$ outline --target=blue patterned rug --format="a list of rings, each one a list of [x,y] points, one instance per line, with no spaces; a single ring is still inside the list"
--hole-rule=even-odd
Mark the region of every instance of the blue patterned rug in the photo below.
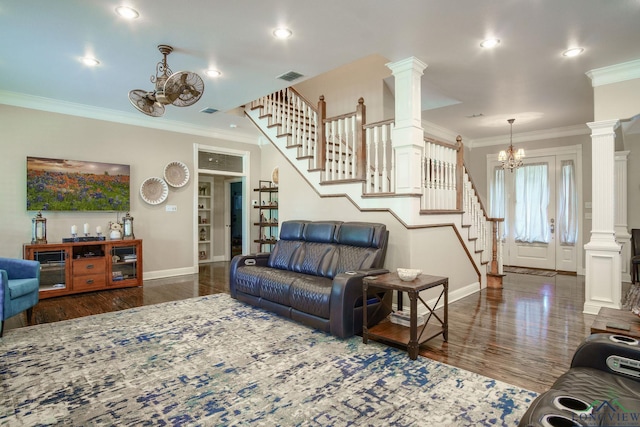
[[[405,426],[515,426],[537,394],[498,381],[421,357],[412,362],[406,352],[373,342],[363,344],[360,337],[342,340],[233,300],[225,293],[59,322],[9,330],[0,341],[0,424],[11,426],[201,425],[328,426],[366,425]]]

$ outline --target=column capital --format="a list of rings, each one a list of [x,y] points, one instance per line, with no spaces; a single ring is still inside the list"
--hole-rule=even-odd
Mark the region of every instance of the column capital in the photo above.
[[[617,119],[610,120],[606,120],[595,122],[590,122],[586,124],[592,131],[592,136],[598,136],[607,135],[615,132],[615,131],[620,124],[620,121]]]
[[[419,72],[421,76],[428,65],[424,62],[414,56],[398,61],[385,64],[392,72],[394,74],[404,71],[411,70],[415,72]]]

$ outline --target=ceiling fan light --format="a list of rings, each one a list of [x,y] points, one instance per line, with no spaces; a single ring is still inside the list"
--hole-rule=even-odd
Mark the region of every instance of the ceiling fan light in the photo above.
[[[123,18],[131,20],[136,19],[139,17],[139,12],[136,10],[130,7],[126,6],[120,6],[115,9],[115,10],[117,14]]]

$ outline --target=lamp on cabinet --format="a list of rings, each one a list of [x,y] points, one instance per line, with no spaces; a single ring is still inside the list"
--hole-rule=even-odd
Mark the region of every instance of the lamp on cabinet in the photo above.
[[[31,243],[36,244],[47,243],[46,234],[46,218],[43,217],[41,212],[39,211],[33,219],[32,217],[32,238]]]
[[[127,239],[130,240],[135,239],[135,238],[133,230],[133,222],[134,218],[127,212],[125,216],[122,218],[123,226],[123,239]]]

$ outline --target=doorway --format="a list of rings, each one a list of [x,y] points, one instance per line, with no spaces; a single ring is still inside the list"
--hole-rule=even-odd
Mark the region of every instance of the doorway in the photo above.
[[[227,204],[225,224],[228,231],[226,238],[227,251],[229,260],[237,255],[242,254],[243,230],[242,224],[243,216],[243,189],[242,180],[238,179],[226,180],[225,190],[226,196],[226,206]]]
[[[490,192],[490,207],[492,216],[505,218],[503,238],[503,265],[573,272],[577,272],[577,264],[581,238],[580,204],[581,186],[579,181],[581,163],[575,146],[571,149],[535,150],[528,152],[522,166],[512,171],[502,169],[500,162],[494,160],[488,161]]]
[[[218,148],[194,144],[194,162],[197,166],[198,177],[205,176],[212,180],[210,202],[211,218],[206,221],[211,227],[210,249],[211,255],[206,261],[230,261],[233,256],[238,253],[248,253],[250,237],[250,211],[247,199],[249,178],[248,173],[250,161],[250,152]],[[194,235],[199,239],[199,230],[198,226],[202,220],[196,213],[194,224]],[[199,264],[199,257],[198,242],[196,242],[194,253],[195,264]],[[198,186],[194,187],[194,199],[198,200]]]

